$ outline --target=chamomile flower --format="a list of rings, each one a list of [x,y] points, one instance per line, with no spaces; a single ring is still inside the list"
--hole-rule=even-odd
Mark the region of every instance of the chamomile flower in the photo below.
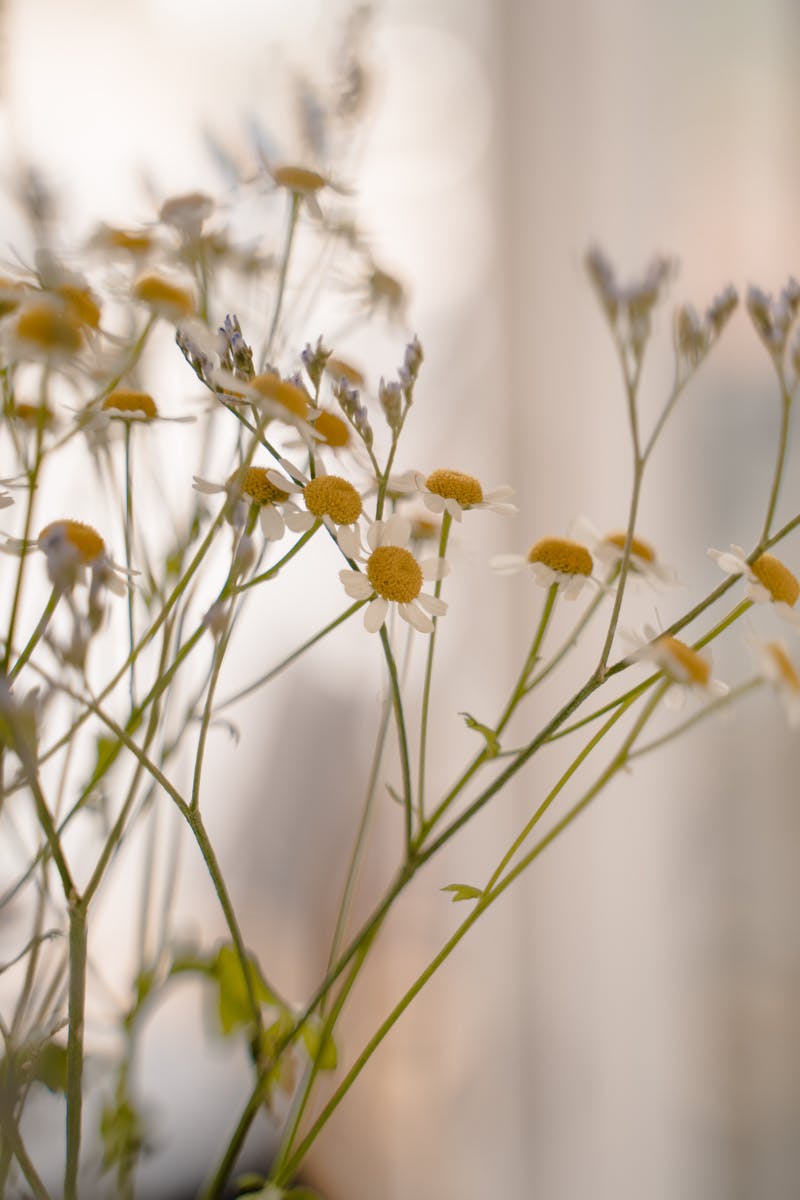
[[[800,613],[795,606],[800,595],[800,584],[792,572],[774,555],[765,553],[756,558],[752,563],[748,562],[742,547],[732,544],[728,553],[709,548],[708,554],[722,570],[731,575],[744,575],[748,582],[747,597],[755,603],[772,603],[776,613],[791,624],[800,625]]]
[[[564,538],[545,537],[533,544],[526,555],[496,555],[491,561],[492,569],[501,574],[516,573],[528,567],[537,585],[547,588],[555,584],[566,600],[575,599],[587,584],[597,583],[592,576],[593,560],[589,550],[581,543]]]
[[[149,272],[139,276],[133,285],[133,296],[150,309],[153,314],[175,323],[190,316],[195,312],[195,299],[191,290],[182,283],[168,278],[158,272]]]
[[[461,521],[463,512],[472,509],[489,509],[501,515],[517,515],[518,509],[509,502],[514,490],[509,485],[503,485],[485,494],[478,479],[471,475],[457,471],[439,468],[426,477],[417,471],[414,476],[416,485],[427,507],[434,513],[448,512],[454,520]]]
[[[149,423],[156,421],[168,421],[180,423],[192,422],[194,418],[190,416],[178,417],[168,417],[161,414],[152,395],[146,392],[134,389],[120,387],[112,390],[104,400],[97,415],[101,422],[116,419],[124,422]]]
[[[754,640],[751,645],[759,673],[776,691],[784,708],[788,722],[794,728],[800,726],[800,676],[784,644],[778,641],[763,642]]]
[[[674,568],[660,562],[652,544],[634,535],[631,541],[629,564],[629,583],[638,580],[655,587],[674,587],[681,585]],[[594,560],[610,572],[615,570],[622,561],[627,534],[622,530],[613,530],[603,535],[584,517],[579,517],[570,530],[576,538],[587,543]]]
[[[276,187],[290,192],[296,203],[305,206],[313,217],[321,220],[322,214],[318,199],[318,193],[328,186],[339,192],[343,190],[339,185],[335,185],[328,177],[313,169],[291,164],[284,164],[268,168],[269,174]]]
[[[250,466],[235,470],[224,483],[217,483],[198,476],[193,476],[193,487],[199,492],[207,495],[224,493],[227,497],[227,520],[236,528],[243,528],[247,522],[248,510],[256,511],[264,535],[268,540],[279,541],[284,535],[289,516],[302,515],[290,498],[290,492],[297,490],[289,480],[266,468],[258,466]],[[276,477],[280,480],[280,485],[272,481]]]
[[[711,674],[712,665],[709,657],[699,653],[684,642],[667,634],[658,635],[649,627],[645,627],[645,640],[628,635],[626,640],[640,643],[629,657],[635,660],[652,662],[675,684],[682,688],[671,696],[672,707],[679,707],[687,691],[703,692],[710,697],[722,697],[730,691],[726,684],[713,678]]]
[[[367,540],[371,552],[366,559],[365,571],[341,570],[338,575],[348,595],[357,600],[370,600],[365,611],[364,626],[370,632],[376,632],[384,625],[391,604],[396,604],[399,615],[414,628],[423,633],[431,633],[434,627],[431,617],[445,615],[448,605],[441,599],[422,591],[424,581],[442,579],[448,570],[446,561],[437,557],[418,560],[407,547],[410,536],[410,524],[405,518],[395,515],[386,520],[373,522],[368,531]]]
[[[291,381],[282,379],[277,373],[268,372],[256,375],[242,389],[264,410],[264,414],[288,421],[293,424],[307,421],[309,414],[309,398],[304,389]]]
[[[296,495],[302,495],[306,511],[296,511],[287,516],[287,523],[292,530],[298,532],[308,530],[319,519],[334,537],[345,556],[352,559],[358,557],[361,551],[361,539],[358,527],[359,520],[363,513],[362,498],[353,484],[341,476],[325,474],[322,464],[318,462],[317,473],[314,479],[310,479],[288,462],[281,460],[281,465],[294,476],[295,482],[284,478],[275,471],[267,471],[268,480]]]
[[[49,577],[54,586],[62,592],[70,592],[75,585],[86,581],[86,571],[90,571],[90,598],[94,599],[105,587],[119,595],[124,595],[131,586],[131,573],[124,567],[113,562],[107,552],[103,538],[94,528],[80,521],[65,518],[54,521],[43,528],[33,545],[44,553]],[[24,540],[7,538],[1,549],[14,554],[24,554],[29,546]]]
[[[80,352],[84,345],[86,325],[73,307],[54,295],[42,293],[21,306],[14,314],[5,332],[8,357],[12,359],[37,359],[52,363],[72,358]]]

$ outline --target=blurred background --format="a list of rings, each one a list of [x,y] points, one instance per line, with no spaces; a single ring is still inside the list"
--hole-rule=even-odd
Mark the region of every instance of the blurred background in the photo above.
[[[672,381],[670,307],[688,300],[702,310],[726,283],[778,292],[800,261],[797,214],[800,9],[790,0],[608,0],[384,0],[374,6],[362,47],[370,91],[361,137],[343,170],[379,258],[409,289],[408,319],[352,332],[338,348],[375,378],[393,372],[413,331],[427,354],[401,467],[451,467],[515,487],[521,516],[509,522],[481,512],[458,528],[451,557],[460,577],[440,640],[430,793],[444,787],[475,746],[457,711],[491,716],[503,703],[541,602],[528,580],[491,577],[490,554],[524,550],[541,535],[563,536],[581,513],[602,530],[624,526],[631,481],[622,383],[609,335],[582,266],[587,246],[600,244],[624,278],[639,277],[656,252],[676,256],[681,269],[658,319],[643,381],[642,412],[654,416]],[[491,1196],[790,1200],[800,1192],[799,747],[773,697],[761,692],[666,750],[637,762],[480,922],[376,1054],[310,1156],[306,1178],[328,1200],[479,1200]],[[335,63],[349,6],[293,0],[5,0],[1,13],[0,162],[9,188],[22,162],[39,166],[62,195],[64,225],[78,240],[100,219],[126,225],[151,218],[168,193],[221,187],[219,147],[235,158],[256,123],[281,160],[298,157],[297,90]],[[289,995],[301,1002],[323,971],[336,903],[357,818],[381,691],[374,650],[344,636],[324,643],[265,700],[238,707],[239,746],[216,734],[207,771],[208,818],[249,942]],[[665,626],[720,580],[706,548],[753,544],[761,531],[780,409],[773,371],[744,311],[738,311],[669,423],[645,486],[638,530],[679,573],[687,589],[658,597],[656,619]],[[214,1146],[222,1148],[249,1089],[246,1056],[203,1034],[210,1022],[199,988],[180,984],[153,1016],[142,1047],[138,1083],[160,1150],[142,1169],[142,1195],[192,1195]],[[461,918],[438,889],[454,880],[481,882],[567,760],[556,749],[488,807],[467,834],[422,872],[383,931],[340,1035],[348,1063]],[[210,944],[224,932],[200,862],[189,850],[182,855],[181,905],[186,932]],[[357,912],[365,913],[397,862],[399,819],[388,799],[376,818]],[[93,950],[113,976],[127,894],[124,869],[110,885]],[[748,672],[748,654],[735,635],[715,655],[715,674],[734,681]],[[777,519],[797,511],[796,429]],[[268,1159],[271,1132],[255,1128],[243,1162],[256,1168]],[[235,653],[227,688],[248,680],[252,642]],[[41,1108],[38,1139],[60,1139],[62,1112]],[[514,725],[521,742],[547,711],[540,703]],[[4,243],[22,245],[15,209],[7,205]],[[545,707],[568,695],[585,662],[558,684]],[[652,598],[636,600],[628,623],[654,618]],[[759,632],[798,639],[761,611]],[[291,645],[306,624],[286,603]],[[296,351],[325,329],[298,329]],[[800,567],[796,538],[782,556]]]

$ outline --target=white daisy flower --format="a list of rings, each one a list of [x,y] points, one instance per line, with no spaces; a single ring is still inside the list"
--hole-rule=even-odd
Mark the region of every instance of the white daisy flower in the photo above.
[[[800,727],[800,676],[788,653],[784,643],[775,641],[765,642],[753,640],[751,646],[759,673],[777,692],[785,711],[788,722],[794,728]]]
[[[395,603],[400,616],[421,633],[431,633],[434,627],[431,616],[443,616],[447,610],[447,604],[441,599],[422,591],[423,581],[442,579],[449,569],[446,561],[437,557],[418,561],[407,547],[411,530],[410,523],[405,518],[395,515],[386,520],[373,522],[368,531],[367,540],[371,552],[366,559],[365,571],[343,570],[338,573],[348,595],[357,600],[370,600],[365,612],[364,625],[369,632],[377,632],[384,624],[391,604]]]
[[[654,548],[650,543],[634,535],[632,539],[629,561],[629,583],[639,581],[655,587],[678,587],[682,585],[674,568],[659,561]],[[616,530],[601,535],[588,519],[582,516],[574,522],[570,532],[579,540],[587,543],[594,560],[611,573],[622,561],[626,539],[626,531]]]
[[[317,463],[317,474],[314,479],[309,479],[295,467],[283,459],[280,464],[295,477],[296,482],[284,478],[276,471],[267,471],[268,480],[294,494],[303,496],[306,512],[296,511],[286,515],[286,522],[292,530],[298,532],[308,530],[319,519],[334,537],[346,557],[352,559],[359,558],[361,551],[361,540],[358,523],[363,511],[362,497],[352,483],[340,476],[326,474],[321,463]]]
[[[447,511],[454,520],[461,521],[463,512],[470,509],[489,509],[501,515],[515,515],[519,512],[515,505],[509,502],[514,493],[510,486],[503,485],[485,494],[478,479],[465,473],[447,469],[437,469],[426,477],[421,472],[414,472],[413,477],[416,487],[430,511],[439,514]]]
[[[538,586],[548,588],[555,583],[566,600],[575,599],[587,584],[597,584],[592,576],[593,560],[589,550],[582,544],[568,539],[545,537],[534,543],[527,555],[498,555],[491,560],[492,569],[501,574],[516,573],[526,568],[530,570]]]
[[[156,421],[168,421],[178,423],[190,423],[194,421],[193,416],[174,417],[161,414],[152,395],[143,391],[121,387],[112,390],[104,400],[96,415],[97,425],[104,424],[113,419],[125,422],[148,423]]]
[[[246,523],[249,509],[256,508],[264,537],[275,542],[283,537],[287,525],[295,529],[294,518],[303,515],[290,498],[290,493],[299,490],[289,480],[266,468],[257,465],[238,469],[223,483],[217,483],[198,476],[193,476],[193,488],[203,494],[227,494],[227,519],[235,528],[243,528]],[[272,481],[277,478],[281,484]]]
[[[69,592],[75,584],[85,582],[87,567],[90,573],[90,599],[94,599],[104,587],[122,596],[130,589],[132,572],[112,561],[107,552],[103,538],[94,528],[82,522],[70,519],[59,519],[45,526],[33,544],[45,554],[48,574],[53,585],[63,592]],[[31,544],[19,539],[7,538],[2,547],[4,551],[19,555],[24,554]]]
[[[748,582],[747,597],[756,603],[771,603],[778,615],[792,624],[800,626],[800,612],[795,608],[800,592],[800,584],[792,572],[774,555],[765,553],[756,558],[752,563],[748,563],[743,548],[732,544],[729,552],[708,549],[708,553],[721,569],[730,575],[744,575]]]
[[[666,634],[658,634],[650,627],[646,625],[643,638],[622,633],[623,639],[638,645],[629,656],[632,660],[653,662],[680,690],[668,693],[672,707],[680,707],[688,691],[702,692],[711,697],[722,697],[730,691],[727,685],[711,676],[712,661],[709,656],[700,654],[681,640]]]

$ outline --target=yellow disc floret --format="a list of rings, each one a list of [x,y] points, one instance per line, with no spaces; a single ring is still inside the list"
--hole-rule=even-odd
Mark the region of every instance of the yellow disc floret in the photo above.
[[[191,315],[194,310],[194,299],[190,291],[156,273],[149,273],[139,277],[134,286],[133,295],[156,312],[173,317],[183,317]]]
[[[365,380],[363,373],[356,367],[345,360],[334,356],[329,356],[325,364],[325,369],[336,381],[343,377],[352,385],[356,387],[363,387]]]
[[[227,481],[227,487],[237,489],[246,496],[254,503],[261,505],[283,502],[288,499],[288,493],[275,485],[269,480],[266,468],[252,466],[243,471],[234,472]]]
[[[277,186],[284,187],[293,192],[300,193],[313,193],[322,188],[327,182],[324,176],[313,170],[293,165],[282,165],[274,169],[272,173],[273,179]]]
[[[87,288],[69,284],[61,284],[56,287],[56,292],[64,302],[67,308],[78,321],[91,328],[95,329],[99,327],[101,313],[98,305],[91,291]]]
[[[321,438],[324,443],[334,448],[342,448],[347,446],[351,441],[349,428],[346,422],[336,414],[326,410],[321,410],[314,422],[314,430]]]
[[[359,493],[349,481],[337,476],[319,476],[308,483],[304,490],[304,498],[307,509],[318,518],[328,515],[336,525],[349,525],[355,523],[362,513],[362,502]]]
[[[528,560],[531,564],[539,562],[556,572],[563,574],[590,576],[593,568],[593,560],[588,550],[582,544],[566,539],[547,537],[539,540],[528,551]]]
[[[631,553],[643,561],[649,563],[655,562],[656,555],[652,546],[645,541],[634,536],[631,540]],[[626,543],[626,533],[621,531],[615,531],[605,535],[603,539],[605,543],[623,551]]]
[[[683,642],[668,635],[662,635],[654,644],[660,652],[659,661],[664,670],[677,682],[697,684],[705,687],[709,681],[711,667],[709,661]]]
[[[764,648],[769,655],[776,670],[780,683],[794,693],[800,695],[800,677],[790,660],[783,646],[776,642],[770,642],[765,644]]]
[[[145,392],[124,388],[117,388],[110,393],[102,405],[102,409],[130,415],[140,419],[153,420],[158,416],[157,407],[151,395]]]
[[[751,564],[750,568],[754,576],[769,592],[773,601],[785,603],[792,608],[800,595],[800,584],[791,571],[777,558],[765,552]]]
[[[423,580],[421,568],[409,550],[395,546],[379,546],[370,556],[367,562],[367,576],[376,593],[387,600],[402,603],[409,603],[415,599],[421,591]]]
[[[16,333],[19,338],[35,345],[44,351],[72,354],[76,353],[81,349],[83,338],[80,321],[76,318],[74,312],[63,310],[50,302],[31,304],[21,311],[16,322]]]
[[[483,502],[483,494],[481,485],[477,479],[470,475],[461,472],[445,469],[437,469],[427,477],[425,484],[428,490],[446,499],[453,499],[462,507],[466,508]]]
[[[105,544],[102,538],[94,528],[82,522],[70,519],[62,519],[49,524],[42,529],[39,535],[38,541],[40,545],[46,544],[53,535],[61,535],[74,547],[83,563],[89,564],[105,553]]]
[[[250,382],[252,387],[261,395],[279,405],[295,416],[306,419],[308,412],[308,398],[303,389],[287,381],[282,380],[277,374],[266,373],[254,376]]]

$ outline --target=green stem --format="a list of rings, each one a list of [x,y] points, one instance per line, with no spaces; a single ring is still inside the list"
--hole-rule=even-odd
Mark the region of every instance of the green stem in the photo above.
[[[316,521],[308,530],[307,529],[286,554],[275,564],[270,568],[262,573],[240,584],[230,587],[227,591],[232,594],[239,594],[260,583],[275,577],[279,572],[302,548],[318,530],[321,526],[321,521]]]
[[[403,783],[403,800],[405,816],[405,848],[407,858],[411,851],[413,836],[413,802],[409,753],[402,701],[397,670],[385,624],[380,627],[380,637],[389,673],[392,698],[399,745]]]
[[[124,425],[125,478],[125,510],[124,533],[125,564],[127,569],[131,571],[132,563],[133,514],[131,440],[131,421],[125,420]],[[134,650],[135,644],[134,621],[134,592],[132,587],[127,588],[127,597],[130,655],[130,670],[129,689],[131,706],[135,708],[135,661]]]
[[[684,721],[663,735],[642,746],[628,755],[629,762],[667,744],[680,736],[693,726],[706,719],[763,684],[764,680],[759,677],[755,677],[727,693],[710,702]]]
[[[0,1116],[0,1127],[11,1154],[15,1158],[35,1200],[51,1200],[50,1194],[39,1176],[22,1140],[19,1130],[12,1116],[9,1112]],[[0,1196],[5,1195],[4,1181],[0,1180]]]
[[[62,594],[60,590],[54,587],[51,593],[41,617],[28,642],[20,654],[18,659],[9,673],[9,679],[13,680],[28,660],[36,646],[46,631],[59,600]]]
[[[64,1187],[64,1200],[77,1200],[77,1188],[81,1135],[84,1018],[86,982],[86,915],[82,904],[73,900],[69,910],[69,980],[67,1066],[67,1139]]]
[[[781,417],[778,449],[775,469],[761,540],[765,542],[768,538],[777,503],[781,481],[783,476],[788,439],[788,430],[791,405],[791,396],[787,388],[781,371],[779,375],[781,388]]]
[[[495,728],[495,733],[498,737],[504,730],[517,706],[526,693],[528,680],[532,671],[536,665],[545,634],[553,614],[558,596],[558,583],[550,584],[547,591],[544,605],[529,652],[524,664],[516,685],[506,706]]]
[[[573,628],[569,636],[554,655],[549,659],[544,667],[525,685],[525,695],[527,695],[552,673],[569,651],[576,646],[577,640],[605,599],[605,591],[598,591],[586,609]],[[610,584],[618,570],[618,565],[606,581],[606,585]]]
[[[425,827],[424,802],[427,739],[430,695],[432,677],[432,671],[438,625],[438,620],[435,614],[432,618],[433,629],[429,636],[422,700],[418,771],[417,808],[420,829]],[[452,520],[450,512],[445,509],[442,519],[439,544],[439,560],[444,559]],[[435,598],[439,598],[441,594],[443,579],[436,579],[434,591]]]
[[[11,656],[25,570],[33,520],[34,507],[38,485],[38,479],[43,458],[42,450],[43,422],[37,422],[34,462],[28,474],[28,493],[22,541],[23,547],[17,573],[7,635],[5,651],[2,664],[2,674],[7,674]],[[47,372],[44,373],[42,385],[42,403],[46,403]]]

